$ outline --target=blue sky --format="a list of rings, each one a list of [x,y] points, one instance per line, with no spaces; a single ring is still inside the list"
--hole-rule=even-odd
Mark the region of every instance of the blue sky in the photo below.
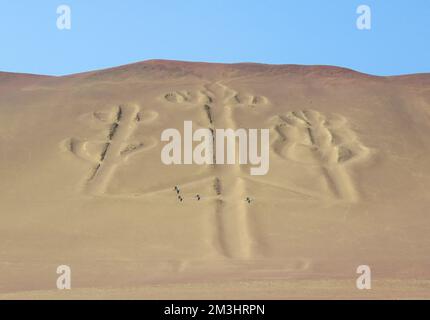
[[[120,1],[100,0],[41,0],[37,1],[19,0],[0,0],[0,71],[6,71],[61,75],[110,67],[153,58],[195,61],[222,62],[256,62],[282,64],[321,64],[343,66],[371,74],[384,75],[430,72],[430,1],[426,0],[253,0],[176,0],[124,0]],[[372,30],[358,30],[356,26],[357,7],[362,4],[368,5],[372,11]],[[71,7],[72,30],[58,30],[56,25],[58,5],[67,4]]]

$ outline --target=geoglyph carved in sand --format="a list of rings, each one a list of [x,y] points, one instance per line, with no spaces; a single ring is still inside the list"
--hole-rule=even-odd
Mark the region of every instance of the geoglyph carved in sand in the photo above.
[[[275,127],[278,137],[273,144],[273,148],[276,154],[283,158],[295,161],[307,166],[319,167],[326,180],[328,192],[337,199],[354,202],[358,200],[359,197],[357,189],[348,172],[348,165],[364,161],[368,158],[370,151],[367,147],[363,146],[356,135],[348,126],[346,119],[337,115],[328,118],[319,112],[312,110],[304,110],[300,111],[293,111],[277,117],[277,123]]]
[[[339,116],[332,116],[328,118],[319,112],[311,110],[291,112],[275,117],[275,131],[278,137],[272,143],[273,151],[281,158],[318,168],[326,180],[327,190],[331,198],[344,201],[357,201],[358,193],[348,171],[347,164],[364,161],[369,154],[369,150],[361,144],[355,134],[348,128],[346,120]],[[215,251],[225,258],[248,259],[262,253],[264,245],[258,232],[257,223],[251,216],[252,203],[249,194],[254,184],[273,186],[263,178],[259,180],[251,179],[242,169],[239,163],[233,165],[210,165],[205,175],[197,176],[192,182],[176,181],[165,181],[166,187],[142,194],[140,196],[164,192],[179,184],[182,189],[211,184],[212,194],[204,195],[201,202],[212,202],[213,214],[208,221],[211,230],[210,241]],[[69,150],[77,156],[94,163],[94,167],[86,182],[84,193],[95,195],[111,195],[106,193],[107,187],[114,174],[116,168],[128,157],[138,152],[152,148],[156,143],[129,142],[132,133],[145,118],[136,106],[121,106],[110,112],[93,113],[93,117],[98,121],[109,125],[104,141],[83,141],[73,138],[68,140]],[[191,91],[176,91],[167,93],[161,97],[163,103],[178,105],[182,108],[193,108],[202,115],[201,119],[206,119],[204,124],[213,134],[216,128],[225,128],[238,129],[234,112],[235,108],[258,108],[270,106],[271,102],[267,97],[239,93],[220,82],[205,85],[201,90]],[[147,117],[149,122],[159,114],[153,113]],[[297,192],[293,188],[289,188],[288,182],[283,190]],[[215,143],[215,134],[212,138]]]
[[[130,141],[130,138],[137,127],[143,122],[152,121],[158,114],[154,112],[144,113],[140,112],[138,106],[131,106],[126,105],[117,107],[111,111],[94,112],[92,116],[95,121],[105,125],[105,138],[102,140],[82,140],[75,138],[68,139],[66,143],[69,151],[80,158],[93,163],[93,168],[85,182],[84,189],[84,193],[92,195],[102,195],[104,194],[117,167],[119,165],[135,154],[150,149],[155,145],[156,141],[152,140],[147,143],[140,141]]]
[[[214,214],[210,222],[213,232],[211,237],[214,248],[224,257],[240,259],[249,258],[255,254],[260,244],[253,225],[254,221],[249,216],[250,201],[247,197],[247,183],[254,183],[246,181],[240,165],[215,165],[216,152],[213,153],[214,163],[211,167],[212,172],[210,178],[212,185],[213,194],[205,197],[206,201],[212,201],[214,205]],[[203,89],[196,92],[178,91],[166,94],[164,98],[169,102],[181,105],[185,107],[192,107],[199,108],[204,115],[206,120],[205,126],[211,130],[214,146],[216,137],[214,133],[217,128],[228,128],[238,130],[234,116],[234,109],[246,107],[253,108],[264,106],[270,103],[266,97],[243,94],[233,90],[220,82],[205,85]],[[207,177],[197,181],[191,183],[207,183]],[[182,188],[186,188],[188,184],[182,184]]]

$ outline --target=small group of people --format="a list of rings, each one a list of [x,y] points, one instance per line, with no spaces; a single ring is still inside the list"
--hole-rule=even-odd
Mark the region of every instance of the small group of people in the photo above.
[[[184,200],[180,193],[180,190],[178,186],[176,186],[175,185],[174,190],[176,193],[178,197],[178,199],[180,202],[184,202],[182,201]],[[247,196],[246,201],[249,205],[252,201],[253,200],[249,197],[248,198]],[[196,201],[200,201],[201,200],[201,196],[198,194],[194,197],[198,200]]]
[[[176,186],[175,185],[174,190],[178,196],[178,200],[181,202],[183,202],[184,199],[183,198],[180,193],[180,190],[178,186]],[[201,200],[201,196],[198,194],[194,197],[199,201]]]
[[[178,199],[181,203],[183,200],[183,198],[180,194],[180,190],[178,186],[175,186],[174,189],[176,193],[178,195]]]

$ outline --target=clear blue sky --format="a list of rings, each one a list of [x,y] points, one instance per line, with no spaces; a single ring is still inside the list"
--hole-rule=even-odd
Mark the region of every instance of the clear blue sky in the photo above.
[[[110,67],[153,58],[217,62],[257,62],[283,64],[323,64],[349,67],[367,73],[385,75],[425,72],[430,72],[430,0],[225,0],[117,0],[37,0],[0,0],[0,70],[43,74],[60,75]],[[61,31],[56,28],[57,5],[68,4],[72,11],[72,30]],[[369,5],[372,10],[372,29],[361,31],[356,28],[357,8],[361,4]]]

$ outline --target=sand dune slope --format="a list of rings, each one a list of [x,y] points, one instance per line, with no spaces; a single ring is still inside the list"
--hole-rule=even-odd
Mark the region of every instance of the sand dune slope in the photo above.
[[[116,68],[62,77],[49,77],[0,73],[0,298],[376,298],[430,298],[430,192],[430,75],[376,77],[337,67],[313,66],[241,64],[228,65],[154,60]],[[166,166],[160,158],[162,148],[161,133],[169,127],[183,131],[184,121],[193,121],[193,129],[270,129],[270,169],[266,175],[251,175],[249,164]],[[56,267],[64,264],[72,268],[72,290],[67,293],[56,290]],[[374,282],[372,290],[360,291],[355,288],[358,265],[370,265]]]

